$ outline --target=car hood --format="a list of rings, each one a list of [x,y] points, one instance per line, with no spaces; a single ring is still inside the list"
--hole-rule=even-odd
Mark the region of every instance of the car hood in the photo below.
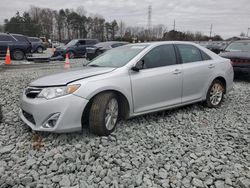
[[[115,68],[103,67],[86,67],[80,70],[69,71],[65,72],[42,77],[30,83],[29,86],[40,87],[49,86],[53,86],[66,85],[71,82],[94,76],[95,76],[111,72],[111,71],[115,70]]]
[[[250,59],[250,52],[236,51],[231,51],[227,52],[224,52],[220,53],[220,57],[221,55],[222,57],[232,59],[232,58],[243,59]]]

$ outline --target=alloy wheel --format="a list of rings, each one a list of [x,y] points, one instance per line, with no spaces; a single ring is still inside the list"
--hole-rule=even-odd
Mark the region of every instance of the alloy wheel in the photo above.
[[[105,113],[105,125],[107,129],[107,130],[111,130],[115,127],[118,117],[118,103],[116,99],[114,98],[112,98],[107,105],[107,107]]]
[[[215,106],[219,104],[220,104],[221,101],[223,97],[224,89],[222,85],[218,83],[215,83],[212,87],[210,93],[210,100],[211,104]]]

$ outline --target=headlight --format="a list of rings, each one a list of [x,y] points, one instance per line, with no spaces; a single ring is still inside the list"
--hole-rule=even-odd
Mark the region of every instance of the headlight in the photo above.
[[[74,84],[76,85],[72,85],[57,87],[51,87],[45,88],[39,93],[38,98],[44,98],[49,99],[56,98],[62,96],[63,96],[74,93],[80,86],[80,84]]]

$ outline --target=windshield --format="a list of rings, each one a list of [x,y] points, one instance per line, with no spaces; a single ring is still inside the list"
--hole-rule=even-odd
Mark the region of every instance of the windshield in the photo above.
[[[226,49],[226,51],[249,51],[250,53],[250,42],[234,42],[236,43],[231,43]]]
[[[67,47],[74,46],[77,42],[79,40],[72,40],[68,43],[67,43],[66,47],[67,45]]]
[[[121,67],[125,65],[137,55],[144,49],[148,46],[146,45],[130,45],[128,46],[124,46],[113,49],[108,51],[100,56],[99,56],[88,64],[88,66],[103,67]]]

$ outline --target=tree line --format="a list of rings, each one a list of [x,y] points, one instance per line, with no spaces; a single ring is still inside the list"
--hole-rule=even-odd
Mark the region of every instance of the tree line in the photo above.
[[[103,16],[96,14],[87,14],[87,11],[81,6],[75,9],[65,9],[55,10],[48,8],[43,8],[32,6],[21,15],[18,11],[13,17],[4,20],[4,25],[0,27],[0,31],[2,30],[6,32],[23,34],[29,36],[40,37],[44,37],[62,42],[66,42],[76,38],[94,38],[100,41],[118,40],[122,40],[130,42],[138,42],[162,40],[186,40],[193,41],[209,40],[210,38],[199,32],[194,33],[190,32],[171,31],[167,31],[167,27],[163,25],[156,25],[151,28],[137,27],[128,26],[122,21],[117,22],[117,20],[107,21]],[[220,36],[216,36],[213,39],[223,40]]]

